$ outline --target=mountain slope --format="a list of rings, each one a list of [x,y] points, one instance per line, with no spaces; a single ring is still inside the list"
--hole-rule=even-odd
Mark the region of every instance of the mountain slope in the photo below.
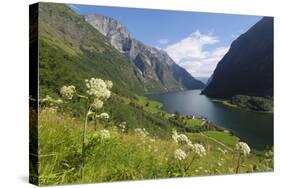
[[[219,98],[228,98],[238,94],[254,96],[273,96],[273,18],[268,17],[264,17],[245,33],[240,36],[233,42],[229,51],[218,64],[209,83],[202,93],[210,97]]]
[[[40,93],[41,97],[47,95],[56,95],[60,86],[71,84],[79,86],[86,78],[95,77],[106,79],[114,80],[114,92],[127,96],[136,93],[142,93],[144,92],[142,83],[137,78],[134,73],[134,68],[123,55],[119,53],[116,49],[109,44],[107,39],[68,7],[62,4],[40,3],[39,6],[39,47]]]
[[[200,89],[204,87],[204,85],[201,81],[197,80],[190,75],[186,70],[176,64],[168,55],[165,51],[161,50],[148,46],[137,40],[131,37],[129,32],[122,24],[115,20],[109,17],[93,14],[83,16],[85,20],[107,37],[111,44],[120,52],[128,57],[129,61],[133,62],[132,64],[135,66],[137,71],[135,72],[138,77],[145,85],[148,91],[171,91],[183,89]]]

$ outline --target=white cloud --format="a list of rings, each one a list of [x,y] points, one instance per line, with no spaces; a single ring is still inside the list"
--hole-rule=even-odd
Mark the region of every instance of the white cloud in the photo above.
[[[167,39],[159,39],[158,42],[160,45],[164,45],[169,43],[169,40]]]
[[[184,39],[174,44],[167,46],[165,49],[174,61],[186,69],[191,74],[196,77],[210,77],[213,72],[217,64],[225,54],[229,48],[224,46],[216,48],[212,50],[205,50],[204,47],[218,43],[219,43],[218,37],[211,33],[207,34],[202,34],[197,30],[196,32],[192,33]]]

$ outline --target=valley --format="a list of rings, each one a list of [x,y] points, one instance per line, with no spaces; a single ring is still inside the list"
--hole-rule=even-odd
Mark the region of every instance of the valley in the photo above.
[[[270,26],[270,19],[263,19],[255,26],[236,40],[228,52],[218,64],[212,77],[206,85],[195,77],[184,67],[175,62],[165,50],[147,45],[135,38],[122,23],[108,16],[96,14],[78,14],[68,5],[52,3],[39,3],[38,39],[39,51],[38,63],[39,85],[39,96],[30,96],[30,139],[30,175],[32,180],[40,186],[115,181],[194,176],[199,176],[273,171],[273,81],[273,67],[270,38],[265,39],[267,44],[257,48],[258,52],[249,50],[245,67],[242,72],[235,66],[237,53],[242,54],[239,50],[240,43],[256,46],[247,40],[256,39],[251,34],[257,30],[261,33],[260,25]],[[250,66],[252,54],[256,53],[267,54],[265,59],[254,57],[259,60],[257,68]],[[258,80],[265,88],[257,88],[258,83],[253,84],[256,74],[264,74],[265,79]],[[231,108],[217,101],[228,101],[232,99]],[[272,113],[262,113],[252,112],[256,109],[262,111],[271,111]],[[246,79],[249,69],[253,79]],[[239,55],[239,60],[244,58]],[[269,66],[264,66],[265,61]]]

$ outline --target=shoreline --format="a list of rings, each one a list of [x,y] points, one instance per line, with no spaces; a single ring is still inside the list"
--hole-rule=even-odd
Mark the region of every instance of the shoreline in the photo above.
[[[229,100],[219,99],[215,98],[210,100],[213,102],[218,103],[219,103],[225,106],[239,110],[247,112],[252,112],[261,113],[272,114],[275,112],[273,111],[259,111],[247,109],[240,107],[229,102]]]
[[[196,116],[188,114],[178,114],[181,116],[188,119],[192,119],[192,118],[196,121],[202,121],[209,122],[210,125],[211,123],[213,127],[219,132],[227,132],[242,141],[245,140],[240,137],[232,130],[224,127],[215,123],[204,116]],[[241,108],[235,105],[230,104],[229,102],[216,99],[213,99],[212,102],[217,102],[236,110],[248,112],[255,112],[265,114],[273,114],[273,112],[269,112],[255,111],[241,109]],[[163,106],[164,106],[160,101],[153,99],[155,98],[150,98],[150,97],[146,95],[145,97],[149,100],[156,101],[160,104],[158,110],[159,110],[165,113],[169,116],[175,116],[176,114],[171,113],[164,110]],[[264,151],[266,147],[261,148],[252,146],[255,151]],[[271,146],[266,146],[269,147],[273,147]]]

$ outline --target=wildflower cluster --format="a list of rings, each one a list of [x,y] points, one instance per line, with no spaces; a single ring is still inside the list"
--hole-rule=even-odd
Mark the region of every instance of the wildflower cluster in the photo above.
[[[60,99],[54,99],[48,95],[46,95],[46,97],[42,99],[39,100],[40,103],[46,105],[47,105],[51,107],[55,106],[56,105],[62,104],[64,102]]]
[[[63,86],[60,90],[60,94],[65,98],[69,100],[73,99],[74,96],[77,96],[78,98],[86,100],[85,105],[85,113],[85,118],[83,130],[82,151],[82,157],[84,158],[85,153],[86,143],[87,127],[89,118],[91,117],[92,119],[97,118],[105,120],[109,119],[109,117],[108,113],[105,113],[97,114],[97,110],[101,109],[103,106],[105,101],[110,98],[111,94],[111,93],[110,89],[113,87],[113,83],[109,80],[105,81],[101,79],[97,78],[91,78],[90,80],[86,79],[85,81],[86,89],[86,95],[77,94],[75,86],[72,85],[68,86]],[[102,130],[99,134],[103,140],[104,139],[110,138],[110,134],[108,130]],[[84,170],[84,163],[85,161],[83,160],[82,165],[81,163],[82,169],[82,176],[83,178]]]
[[[177,131],[173,131],[172,137],[173,139],[176,143],[185,144],[189,145],[193,143],[188,139],[186,135],[182,134],[178,134]]]
[[[96,109],[101,109],[103,106],[103,101],[102,101],[99,99],[94,99],[91,105],[91,108],[95,109],[98,110]]]
[[[110,132],[108,130],[104,129],[100,131],[99,134],[102,139],[110,139]]]
[[[126,128],[126,124],[128,124],[126,122],[122,122],[117,126],[120,128],[121,132],[125,132]]]
[[[60,93],[63,97],[64,98],[71,100],[74,96],[76,92],[76,87],[72,85],[68,86],[64,86],[60,89]]]
[[[111,95],[110,89],[111,89],[113,85],[111,81],[105,81],[101,79],[97,78],[91,78],[90,80],[86,79],[85,81],[87,89],[86,93],[91,96],[93,96],[98,99],[108,99]]]
[[[193,149],[194,153],[198,155],[200,157],[202,157],[206,155],[206,151],[203,145],[195,143],[194,145],[193,143]]]
[[[236,151],[237,151],[241,154],[245,155],[249,155],[251,150],[247,143],[243,142],[238,142],[240,143],[236,144]]]
[[[133,130],[135,131],[135,133],[139,136],[143,138],[147,137],[149,134],[146,130],[145,128],[137,128]]]
[[[187,155],[182,149],[176,149],[174,153],[174,158],[180,161],[186,159]]]
[[[178,134],[177,131],[174,130],[172,134],[172,137],[174,141],[178,144],[180,144],[181,148],[176,149],[174,153],[174,158],[179,160],[183,160],[187,157],[187,153],[185,152],[189,152],[191,151],[195,154],[193,157],[193,158],[197,156],[200,157],[202,157],[206,155],[206,151],[203,145],[196,143],[193,144],[189,138],[186,135],[182,134]],[[192,159],[192,161],[191,164],[193,161]]]

